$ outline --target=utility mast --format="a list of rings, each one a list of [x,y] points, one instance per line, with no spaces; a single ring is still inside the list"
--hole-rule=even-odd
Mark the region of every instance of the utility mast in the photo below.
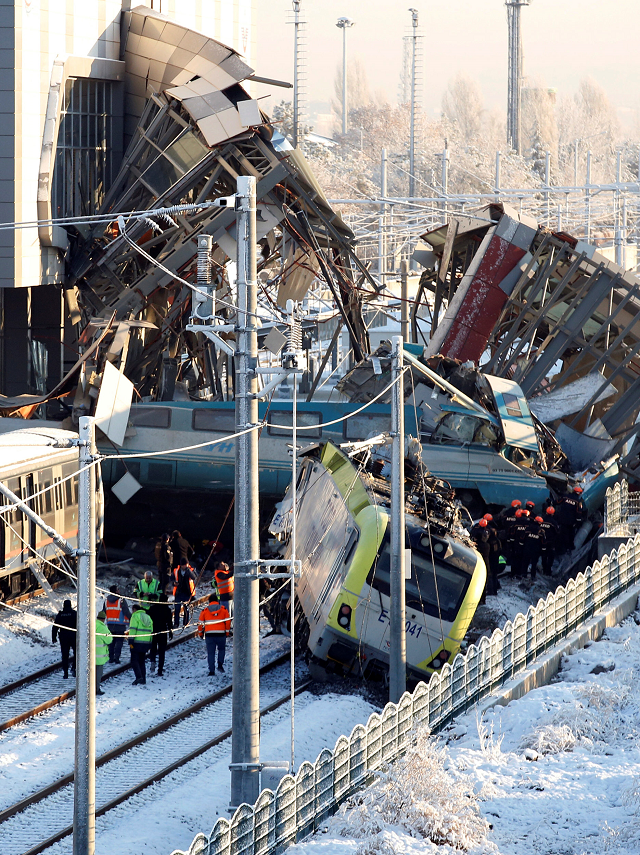
[[[530,5],[530,0],[504,0],[507,8],[509,46],[508,51],[508,93],[507,116],[507,140],[510,147],[519,154],[521,154],[521,94],[523,75],[523,61],[521,27],[521,7]]]
[[[293,94],[293,145],[297,148],[300,144],[304,110],[304,95],[306,76],[306,44],[304,31],[306,22],[301,16],[301,0],[292,0],[294,33],[294,71]]]

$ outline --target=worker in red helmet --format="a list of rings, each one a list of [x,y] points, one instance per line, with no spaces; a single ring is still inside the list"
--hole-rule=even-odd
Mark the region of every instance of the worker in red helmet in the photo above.
[[[488,594],[496,594],[501,587],[498,578],[500,570],[500,556],[502,549],[498,525],[492,514],[487,513],[482,517],[487,524],[487,529],[489,532],[489,557],[487,589]]]
[[[489,566],[489,533],[487,520],[482,518],[471,527],[470,534],[477,551],[483,558],[487,571],[487,575],[484,588],[480,600],[480,604],[485,604],[488,591],[489,574],[488,570]]]
[[[519,508],[516,512],[516,522],[513,528],[513,542],[511,560],[511,575],[517,578],[521,578],[526,575],[525,552],[525,543],[527,540],[529,524],[528,519],[528,511]]]
[[[528,571],[530,571],[531,581],[535,581],[544,536],[538,521],[539,517],[534,518],[528,510],[524,510],[523,515],[527,523],[527,529],[523,547],[523,576],[526,576]]]
[[[571,551],[575,536],[586,515],[586,511],[581,496],[583,489],[576,485],[571,491],[562,496],[556,504],[556,511],[555,520],[559,528],[558,551]]]
[[[535,507],[535,502],[529,500],[525,502],[525,508],[532,512]]]
[[[552,505],[546,508],[545,516],[539,524],[544,536],[541,549],[542,567],[543,574],[549,576],[552,574],[552,567],[556,552],[559,530],[554,518],[555,514],[555,509]]]
[[[512,508],[520,508],[521,506],[521,501],[516,499],[514,500],[512,500],[511,505]]]

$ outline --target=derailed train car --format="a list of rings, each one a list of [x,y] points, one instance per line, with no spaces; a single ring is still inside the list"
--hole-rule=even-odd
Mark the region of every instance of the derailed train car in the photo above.
[[[78,486],[79,454],[76,433],[34,423],[29,428],[2,432],[6,424],[0,428],[0,481],[22,500],[73,547],[77,546],[78,522]],[[60,569],[60,555],[50,536],[17,508],[0,496],[0,504],[7,508],[0,516],[0,599],[11,599],[36,590],[40,587],[39,575],[51,583],[63,578]],[[103,494],[99,466],[97,466],[96,506],[97,540],[102,538],[103,510]],[[74,561],[67,558],[66,563],[73,569]]]
[[[359,444],[350,454],[330,443],[318,444],[303,452],[297,484],[296,523],[296,557],[302,561],[302,575],[296,586],[296,636],[308,649],[309,665],[317,676],[329,670],[383,680],[388,670],[390,641],[390,486],[386,476],[390,443],[382,445]],[[407,675],[410,682],[421,680],[456,655],[478,605],[485,585],[486,567],[459,522],[459,506],[453,502],[449,486],[429,476],[422,466],[418,443],[413,443],[416,449],[406,460],[406,545],[410,550],[410,576],[406,575],[406,619]],[[290,558],[291,499],[289,494],[274,518],[271,531],[285,538],[283,554]]]

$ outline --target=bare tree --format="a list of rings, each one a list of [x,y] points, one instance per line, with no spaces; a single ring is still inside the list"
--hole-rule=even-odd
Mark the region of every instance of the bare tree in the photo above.
[[[477,141],[481,134],[483,106],[482,94],[477,83],[469,77],[459,74],[449,83],[442,100],[442,108],[443,120],[451,130],[451,134],[458,137],[462,142],[469,144]]]

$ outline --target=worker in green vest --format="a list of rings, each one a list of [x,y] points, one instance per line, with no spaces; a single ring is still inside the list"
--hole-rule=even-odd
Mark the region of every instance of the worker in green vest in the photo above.
[[[159,583],[157,579],[154,578],[151,571],[146,571],[143,578],[138,581],[136,587],[136,594],[140,601],[142,608],[148,611],[149,607],[149,600],[148,598],[150,594],[158,595],[160,591]]]
[[[97,616],[96,623],[96,695],[103,695],[104,693],[101,688],[101,682],[104,665],[109,661],[109,646],[113,642],[113,637],[106,623],[106,611],[100,611]]]
[[[146,671],[145,658],[150,649],[153,630],[152,620],[141,604],[134,604],[130,621],[128,635],[131,654],[131,664],[136,678],[132,685],[146,684]]]

